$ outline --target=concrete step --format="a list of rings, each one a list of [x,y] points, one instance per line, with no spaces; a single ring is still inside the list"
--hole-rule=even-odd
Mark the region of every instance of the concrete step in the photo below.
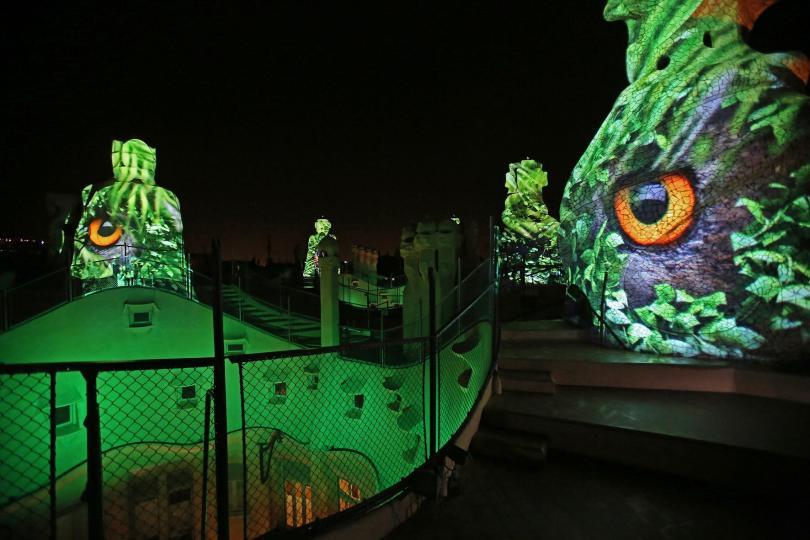
[[[546,371],[499,369],[498,374],[500,378],[503,391],[518,392],[530,392],[544,394],[554,394],[556,390],[554,381],[550,372]]]
[[[672,356],[661,356],[599,346],[586,342],[557,342],[542,340],[527,340],[512,342],[502,340],[499,352],[499,365],[511,369],[529,369],[550,370],[545,366],[555,362],[564,362],[570,364],[579,363],[577,367],[582,367],[582,363],[596,363],[610,365],[630,364],[659,365],[663,364],[708,367],[728,367],[729,361],[706,359],[697,359]]]
[[[470,451],[473,456],[483,456],[499,460],[508,461],[520,464],[527,464],[537,466],[542,466],[546,459],[547,449],[547,441],[545,437],[518,431],[509,431],[486,427],[478,430],[471,442]]]
[[[498,358],[499,370],[509,370],[550,372],[557,386],[581,386],[745,394],[810,404],[810,374],[781,372],[750,366],[736,365],[727,360],[653,355],[603,347],[588,343],[523,341],[523,342],[501,342]]]
[[[520,431],[547,437],[550,451],[566,451],[606,460],[760,492],[778,490],[800,494],[810,480],[810,427],[810,405],[742,395],[601,388],[558,387],[556,396],[512,391],[493,396],[484,411],[481,422],[481,430]]]
[[[560,319],[544,320],[511,321],[503,323],[501,329],[501,342],[524,342],[531,341],[554,342],[574,342],[587,340],[588,334],[587,330],[570,326]]]

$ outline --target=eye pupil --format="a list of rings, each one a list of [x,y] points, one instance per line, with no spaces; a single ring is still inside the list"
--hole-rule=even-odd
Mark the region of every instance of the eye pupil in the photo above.
[[[617,191],[614,197],[614,209],[617,221],[623,232],[636,243],[644,246],[669,244],[682,236],[689,228],[692,222],[696,203],[695,193],[690,180],[681,174],[673,173],[663,176],[659,180],[636,186],[628,186]]]
[[[105,248],[115,244],[120,238],[122,234],[122,229],[113,225],[110,221],[102,218],[96,218],[89,223],[88,228],[88,234],[90,242],[95,246]]]
[[[659,183],[652,183],[639,186],[631,190],[631,208],[637,220],[645,224],[653,224],[658,222],[666,215],[668,208],[669,200],[666,188]]]
[[[116,229],[109,221],[105,221],[99,228],[99,236],[109,236],[115,233]]]

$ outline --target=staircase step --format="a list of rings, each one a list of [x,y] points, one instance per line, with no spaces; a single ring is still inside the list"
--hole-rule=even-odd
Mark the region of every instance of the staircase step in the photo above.
[[[522,370],[499,369],[498,373],[501,381],[503,391],[520,392],[527,392],[545,394],[554,394],[556,391],[555,383],[550,372],[546,371]]]
[[[518,431],[509,431],[487,427],[479,429],[471,442],[470,451],[474,456],[481,456],[523,464],[529,464],[540,466],[545,462],[547,451],[547,441],[545,437]]]
[[[560,319],[545,320],[510,321],[503,324],[501,330],[501,342],[524,342],[531,341],[558,342],[585,341],[588,336],[587,330],[571,326]]]
[[[598,346],[594,344],[578,342],[555,342],[528,340],[519,342],[501,342],[499,354],[499,366],[509,369],[555,371],[549,367],[559,367],[559,361],[569,364],[584,363],[595,363],[609,365],[664,365],[698,366],[705,367],[725,367],[729,365],[728,361],[709,359],[697,359],[677,357],[663,357],[652,354],[634,352]]]
[[[779,490],[798,494],[810,480],[810,424],[806,420],[810,413],[810,405],[749,396],[710,393],[591,388],[558,387],[556,396],[509,391],[493,396],[484,411],[480,429],[505,431],[517,430],[547,437],[550,449],[581,454],[601,459],[756,491]]]

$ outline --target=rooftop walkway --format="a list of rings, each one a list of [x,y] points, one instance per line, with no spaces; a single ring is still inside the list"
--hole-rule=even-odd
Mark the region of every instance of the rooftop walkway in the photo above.
[[[482,414],[479,430],[471,444],[472,460],[461,468],[461,495],[424,506],[415,517],[393,533],[390,538],[743,538],[807,538],[810,525],[810,376],[741,367],[725,361],[660,357],[602,348],[586,342],[583,332],[556,321],[524,321],[504,325],[498,363],[501,394],[493,395]]]
[[[552,452],[545,468],[531,468],[474,457],[462,470],[462,493],[433,505],[427,504],[389,536],[388,540],[423,539],[551,539],[555,540],[606,539],[766,539],[773,540],[806,538],[810,527],[810,499],[783,498],[776,494],[769,497],[726,490],[679,478]]]

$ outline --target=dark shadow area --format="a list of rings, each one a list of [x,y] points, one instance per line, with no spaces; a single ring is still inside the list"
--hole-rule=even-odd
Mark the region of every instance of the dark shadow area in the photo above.
[[[423,508],[411,519],[386,538],[392,539],[487,538],[552,538],[556,540],[594,538],[658,538],[677,539],[758,538],[781,539],[802,538],[810,528],[810,499],[787,499],[776,493],[768,496],[745,494],[679,478],[566,454],[553,453],[544,469],[533,469],[473,457],[461,470],[461,495]]]

